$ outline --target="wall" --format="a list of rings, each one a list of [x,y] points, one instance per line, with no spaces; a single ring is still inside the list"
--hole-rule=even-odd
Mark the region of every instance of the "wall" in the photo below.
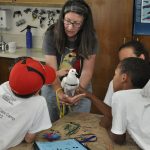
[[[59,15],[59,10],[62,8],[50,7],[30,7],[16,6],[6,5],[4,6],[0,6],[0,9],[3,9],[10,10],[6,12],[8,13],[10,17],[9,21],[10,29],[4,30],[5,29],[1,29],[1,34],[3,37],[3,39],[6,43],[10,41],[16,41],[18,47],[25,47],[26,45],[26,35],[25,37],[26,31],[22,32],[19,32],[22,30],[28,25],[34,26],[38,28],[36,29],[32,29],[33,41],[33,47],[36,48],[42,48],[42,44],[44,32],[45,32],[49,25],[56,21]],[[21,26],[16,26],[16,24],[18,25],[19,21],[24,20],[25,20],[25,24],[19,25]],[[42,24],[40,24],[40,19],[43,18],[44,18]],[[33,15],[35,11],[36,8],[38,11],[38,13],[35,13],[35,15]],[[16,11],[20,11],[21,13],[22,14],[18,13],[15,13]],[[32,9],[31,10],[31,12],[26,10],[30,10],[28,8]],[[46,13],[43,13],[44,12]]]

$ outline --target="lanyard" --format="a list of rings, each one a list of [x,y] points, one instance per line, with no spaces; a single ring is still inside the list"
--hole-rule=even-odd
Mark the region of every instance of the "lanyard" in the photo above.
[[[60,118],[64,117],[65,111],[65,104],[61,103],[60,102],[58,95],[58,93],[61,89],[62,91],[62,88],[58,88],[56,91],[56,98],[59,111],[60,114],[59,115]]]

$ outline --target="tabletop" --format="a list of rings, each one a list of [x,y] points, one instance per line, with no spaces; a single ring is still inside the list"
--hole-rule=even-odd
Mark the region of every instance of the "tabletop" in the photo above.
[[[43,134],[47,133],[52,130],[54,131],[58,131],[60,133],[61,137],[60,141],[61,140],[66,140],[64,139],[74,138],[79,136],[83,134],[92,134],[96,135],[97,139],[96,141],[90,142],[86,142],[86,146],[90,148],[92,150],[140,150],[130,137],[129,134],[127,137],[127,141],[125,145],[121,146],[113,143],[109,137],[108,133],[107,132],[104,128],[99,125],[100,120],[102,116],[103,115],[88,113],[71,113],[60,119],[54,123],[51,129],[43,131],[39,133],[36,139],[38,141],[47,141],[43,138]],[[13,148],[8,149],[10,150],[33,150],[33,144],[22,143],[17,146]],[[71,134],[66,134],[69,132],[64,128],[70,123],[77,124],[80,126],[77,131]]]

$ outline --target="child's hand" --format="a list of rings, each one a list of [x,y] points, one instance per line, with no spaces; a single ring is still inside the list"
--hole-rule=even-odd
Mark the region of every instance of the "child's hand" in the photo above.
[[[89,94],[83,87],[79,86],[76,90],[76,94],[85,94],[85,97],[88,97]]]
[[[79,94],[86,93],[85,89],[80,86],[76,89],[76,94]]]

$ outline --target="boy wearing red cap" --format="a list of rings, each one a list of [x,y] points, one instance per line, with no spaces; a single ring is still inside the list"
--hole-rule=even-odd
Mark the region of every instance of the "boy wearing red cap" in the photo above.
[[[35,138],[37,132],[50,128],[52,126],[49,115],[46,102],[44,97],[40,96],[38,93],[44,84],[51,84],[55,79],[56,75],[54,69],[46,65],[43,65],[39,62],[31,58],[25,58],[15,64],[10,73],[9,80],[1,85],[0,86],[0,134],[1,132],[0,141],[0,149],[5,150],[9,148],[17,145],[24,140],[27,142],[32,142]]]

